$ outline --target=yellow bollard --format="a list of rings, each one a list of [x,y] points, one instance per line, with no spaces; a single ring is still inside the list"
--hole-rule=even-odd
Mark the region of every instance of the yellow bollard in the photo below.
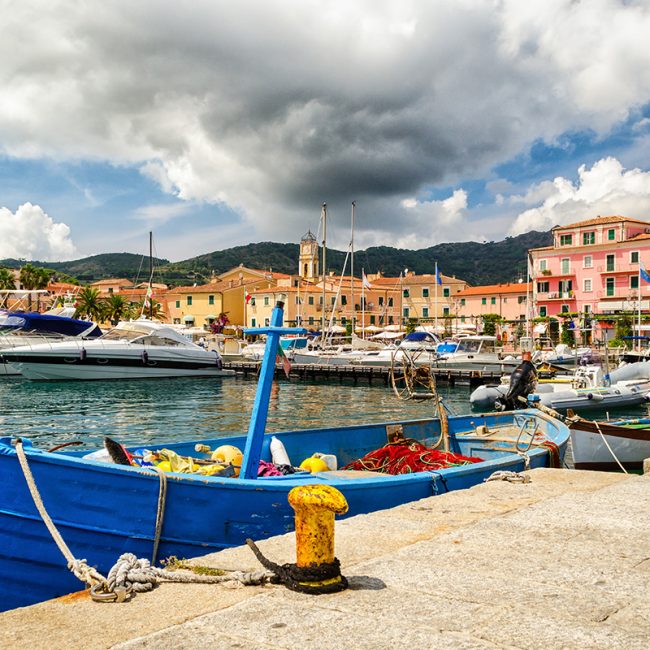
[[[326,564],[331,564],[335,561],[334,544],[334,524],[335,514],[345,514],[348,510],[348,505],[342,493],[333,487],[326,485],[307,485],[294,488],[289,492],[288,500],[295,512],[296,546],[297,567],[316,567]]]

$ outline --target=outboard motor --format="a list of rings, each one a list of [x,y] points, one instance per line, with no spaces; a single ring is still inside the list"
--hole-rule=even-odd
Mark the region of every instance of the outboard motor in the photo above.
[[[509,389],[505,397],[497,398],[495,405],[495,410],[514,410],[521,407],[521,403],[518,398],[525,397],[534,391],[537,381],[537,375],[535,367],[529,359],[524,359],[520,365],[514,370],[510,378],[510,384]]]

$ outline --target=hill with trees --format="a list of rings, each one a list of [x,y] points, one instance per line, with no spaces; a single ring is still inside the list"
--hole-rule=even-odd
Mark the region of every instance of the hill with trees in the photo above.
[[[496,242],[461,242],[445,243],[423,249],[413,250],[381,246],[355,251],[355,275],[360,275],[362,267],[367,274],[380,271],[387,276],[397,276],[406,269],[421,274],[434,272],[436,261],[441,273],[460,278],[473,285],[515,281],[526,276],[527,249],[550,245],[552,241],[551,233],[532,231],[521,235]],[[289,273],[297,273],[299,249],[298,244],[288,243],[260,242],[213,252],[174,263],[158,258],[154,259],[155,281],[174,285],[204,283],[214,274],[222,273],[240,264],[253,268]],[[52,269],[60,279],[73,277],[83,284],[110,277],[123,277],[131,280],[147,281],[149,260],[146,256],[127,253],[112,253],[97,255],[73,261],[52,263],[46,262],[31,262],[35,266]],[[327,268],[340,274],[345,258],[345,252],[327,248]],[[19,268],[24,265],[24,260],[0,260],[0,266]]]

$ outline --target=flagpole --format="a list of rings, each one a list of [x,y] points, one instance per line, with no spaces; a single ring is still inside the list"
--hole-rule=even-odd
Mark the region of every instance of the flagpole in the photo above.
[[[326,230],[327,208],[326,203],[322,203],[323,242],[322,261],[323,266],[322,271],[322,278],[323,282],[322,293],[322,302],[321,335],[320,348],[324,347],[325,330],[326,314],[325,316],[326,300]]]
[[[354,238],[355,216],[355,212],[356,202],[352,200],[351,217],[351,289],[351,313],[352,329],[351,331],[353,339],[355,332],[355,326],[356,308],[354,294]]]
[[[362,338],[366,339],[365,338],[365,270],[362,266],[362,288],[361,297],[362,319]]]
[[[434,323],[436,337],[438,334],[438,264],[436,260],[435,267],[435,299],[434,306],[435,316]]]
[[[641,298],[642,300],[641,291],[641,262],[639,258],[638,279],[638,330],[637,334],[638,338],[636,339],[637,345],[637,349],[640,353],[641,349]]]

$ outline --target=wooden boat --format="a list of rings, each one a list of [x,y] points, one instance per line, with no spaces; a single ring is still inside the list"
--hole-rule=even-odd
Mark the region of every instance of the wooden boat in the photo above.
[[[621,471],[621,465],[627,471],[641,471],[644,458],[650,458],[650,418],[628,419],[615,421],[599,422],[578,418],[567,421],[571,434],[573,456],[576,469]]]
[[[553,466],[562,460],[569,436],[567,425],[536,410],[444,418],[448,427],[443,427],[439,418],[422,420],[275,433],[295,465],[316,452],[336,455],[339,467],[387,444],[387,436],[414,439],[430,447],[440,442],[444,429],[448,429],[449,451],[478,459],[482,462],[399,475],[340,470],[258,478],[260,460],[271,461],[271,435],[264,432],[279,335],[290,330],[282,327],[282,309],[276,306],[271,327],[263,328],[268,338],[248,435],[197,441],[211,447],[230,443],[244,449],[240,478],[170,473],[164,505],[164,520],[159,539],[158,557],[192,557],[243,543],[246,538],[260,539],[292,530],[294,514],[287,501],[288,491],[300,484],[326,483],[340,490],[346,497],[352,516],[479,484],[497,470],[522,471],[527,463],[531,467]],[[22,446],[46,508],[75,557],[85,559],[105,573],[121,554],[128,551],[140,557],[150,557],[154,546],[161,477],[151,469],[100,462],[82,457],[85,452],[42,451],[25,440]],[[4,555],[0,568],[0,601],[5,608],[25,605],[80,589],[81,585],[68,571],[31,498],[12,439],[0,438],[0,546]],[[180,454],[196,456],[194,441],[164,446]]]

